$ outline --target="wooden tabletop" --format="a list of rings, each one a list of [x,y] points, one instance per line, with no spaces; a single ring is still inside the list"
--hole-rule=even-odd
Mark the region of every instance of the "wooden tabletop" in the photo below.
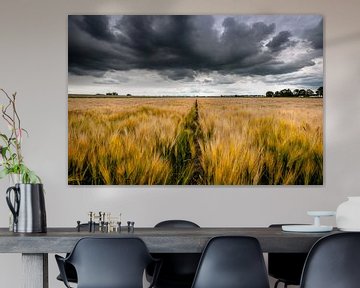
[[[10,232],[5,228],[0,228],[0,253],[61,253],[70,252],[78,240],[83,237],[140,237],[146,244],[150,252],[155,253],[200,253],[209,239],[215,236],[228,235],[236,235],[251,236],[258,239],[262,248],[263,252],[307,252],[317,240],[326,235],[338,233],[337,229],[329,233],[302,233],[284,232],[278,227],[274,228],[180,228],[135,228],[134,231],[129,233],[125,227],[121,232],[113,232],[109,233],[84,231],[78,232],[76,228],[48,228],[48,233],[43,233],[23,234]]]

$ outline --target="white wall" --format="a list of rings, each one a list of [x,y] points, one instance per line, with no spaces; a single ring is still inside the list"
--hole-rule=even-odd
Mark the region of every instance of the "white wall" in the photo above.
[[[360,195],[359,183],[360,171],[360,128],[360,97],[358,88],[360,72],[360,21],[358,15],[360,4],[359,0],[314,0],[310,1],[296,0],[91,0],[0,0],[0,87],[18,92],[18,104],[24,126],[31,134],[24,144],[24,152],[27,162],[42,178],[46,188],[48,226],[73,226],[78,219],[85,220],[88,210],[103,210],[123,213],[125,220],[134,220],[137,226],[151,226],[165,218],[185,218],[196,221],[202,226],[265,226],[277,222],[307,222],[312,220],[306,215],[306,210],[332,210],[349,195]],[[136,187],[68,187],[67,182],[67,14],[236,14],[251,13],[315,13],[324,15],[325,26],[325,185],[320,187],[233,187],[229,186],[209,187],[148,187],[144,186]],[[20,256],[1,254],[0,259],[0,277],[3,287],[20,287]],[[0,184],[3,196],[0,202],[0,226],[8,225],[8,211],[5,201],[5,192],[8,182],[4,179]],[[57,273],[54,258],[50,255],[50,287],[62,287],[54,278]],[[334,219],[326,222],[334,224]]]

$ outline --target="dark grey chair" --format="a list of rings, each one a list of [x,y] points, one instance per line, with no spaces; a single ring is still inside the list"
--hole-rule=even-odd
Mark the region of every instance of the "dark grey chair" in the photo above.
[[[78,241],[73,250],[68,257],[64,258],[58,255],[55,256],[60,272],[60,274],[66,287],[70,287],[65,270],[65,262],[73,265],[77,274],[77,288],[91,288],[95,287],[108,288],[143,288],[143,274],[147,266],[152,263],[156,262],[149,253],[145,244],[140,238],[103,238],[83,238]],[[157,265],[154,274],[154,282],[159,269],[159,265]],[[149,287],[154,287],[152,283]]]
[[[68,282],[75,283],[77,283],[77,274],[75,269],[73,265],[69,263],[65,262],[64,263],[64,272],[66,276]],[[64,281],[62,277],[60,273],[56,278],[58,280],[64,282]],[[65,256],[68,257],[68,254]]]
[[[343,233],[333,234],[322,238],[316,242],[310,251],[306,261],[301,281],[300,288],[356,288],[360,287],[360,232],[349,232],[347,233]]]
[[[200,253],[158,253],[152,255],[162,261],[162,266],[156,281],[155,286],[157,288],[190,288],[192,284],[196,271],[201,255]],[[164,228],[169,228],[173,229],[178,228],[200,228],[198,225],[190,221],[184,220],[167,220],[159,223],[155,225],[155,228],[161,229]],[[147,279],[151,281],[153,274],[153,268],[151,265],[147,270]]]
[[[64,265],[65,273],[67,277],[67,281],[73,283],[77,283],[77,274],[75,268],[69,263],[65,262]],[[82,229],[84,229],[84,228],[88,230],[89,229],[89,225],[88,223],[84,223],[80,225],[81,230]],[[59,274],[56,279],[63,282],[63,280],[61,276],[61,274]],[[95,225],[95,229],[98,229],[99,225],[97,222]],[[66,256],[67,258],[69,255],[69,253],[67,253]]]
[[[261,248],[257,239],[252,237],[242,236],[221,236],[210,239],[202,255],[195,277],[192,288],[269,288],[267,273]]]
[[[277,280],[273,288],[277,288],[280,283],[284,283],[283,284],[285,288],[289,285],[300,285],[300,281],[302,272],[307,255],[307,253],[268,253],[268,274]],[[289,225],[287,224],[273,224],[268,227],[273,228],[279,228],[283,225]]]

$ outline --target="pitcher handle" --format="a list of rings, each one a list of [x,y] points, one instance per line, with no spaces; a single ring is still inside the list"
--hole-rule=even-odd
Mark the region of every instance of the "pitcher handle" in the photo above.
[[[13,187],[9,187],[6,192],[6,200],[10,210],[12,213],[14,217],[14,223],[16,224],[18,221],[19,209],[20,201],[20,197],[18,189],[14,186]],[[11,191],[14,191],[14,205],[12,204],[11,199]]]

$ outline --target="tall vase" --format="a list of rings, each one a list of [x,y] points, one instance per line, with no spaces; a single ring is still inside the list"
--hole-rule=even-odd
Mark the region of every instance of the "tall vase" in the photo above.
[[[340,230],[345,231],[360,231],[360,196],[357,196],[353,197],[348,197],[348,200],[340,204],[337,209],[336,214],[336,220],[337,226]]]
[[[22,183],[22,175],[20,174],[16,174],[12,173],[7,175],[9,175],[9,184],[10,188],[11,186],[15,186],[15,184]]]
[[[43,185],[41,184],[19,184],[19,183],[14,186],[8,188],[6,194],[6,200],[10,210],[13,215],[14,219],[13,226],[13,231],[23,233],[42,233],[47,231],[45,203]]]

